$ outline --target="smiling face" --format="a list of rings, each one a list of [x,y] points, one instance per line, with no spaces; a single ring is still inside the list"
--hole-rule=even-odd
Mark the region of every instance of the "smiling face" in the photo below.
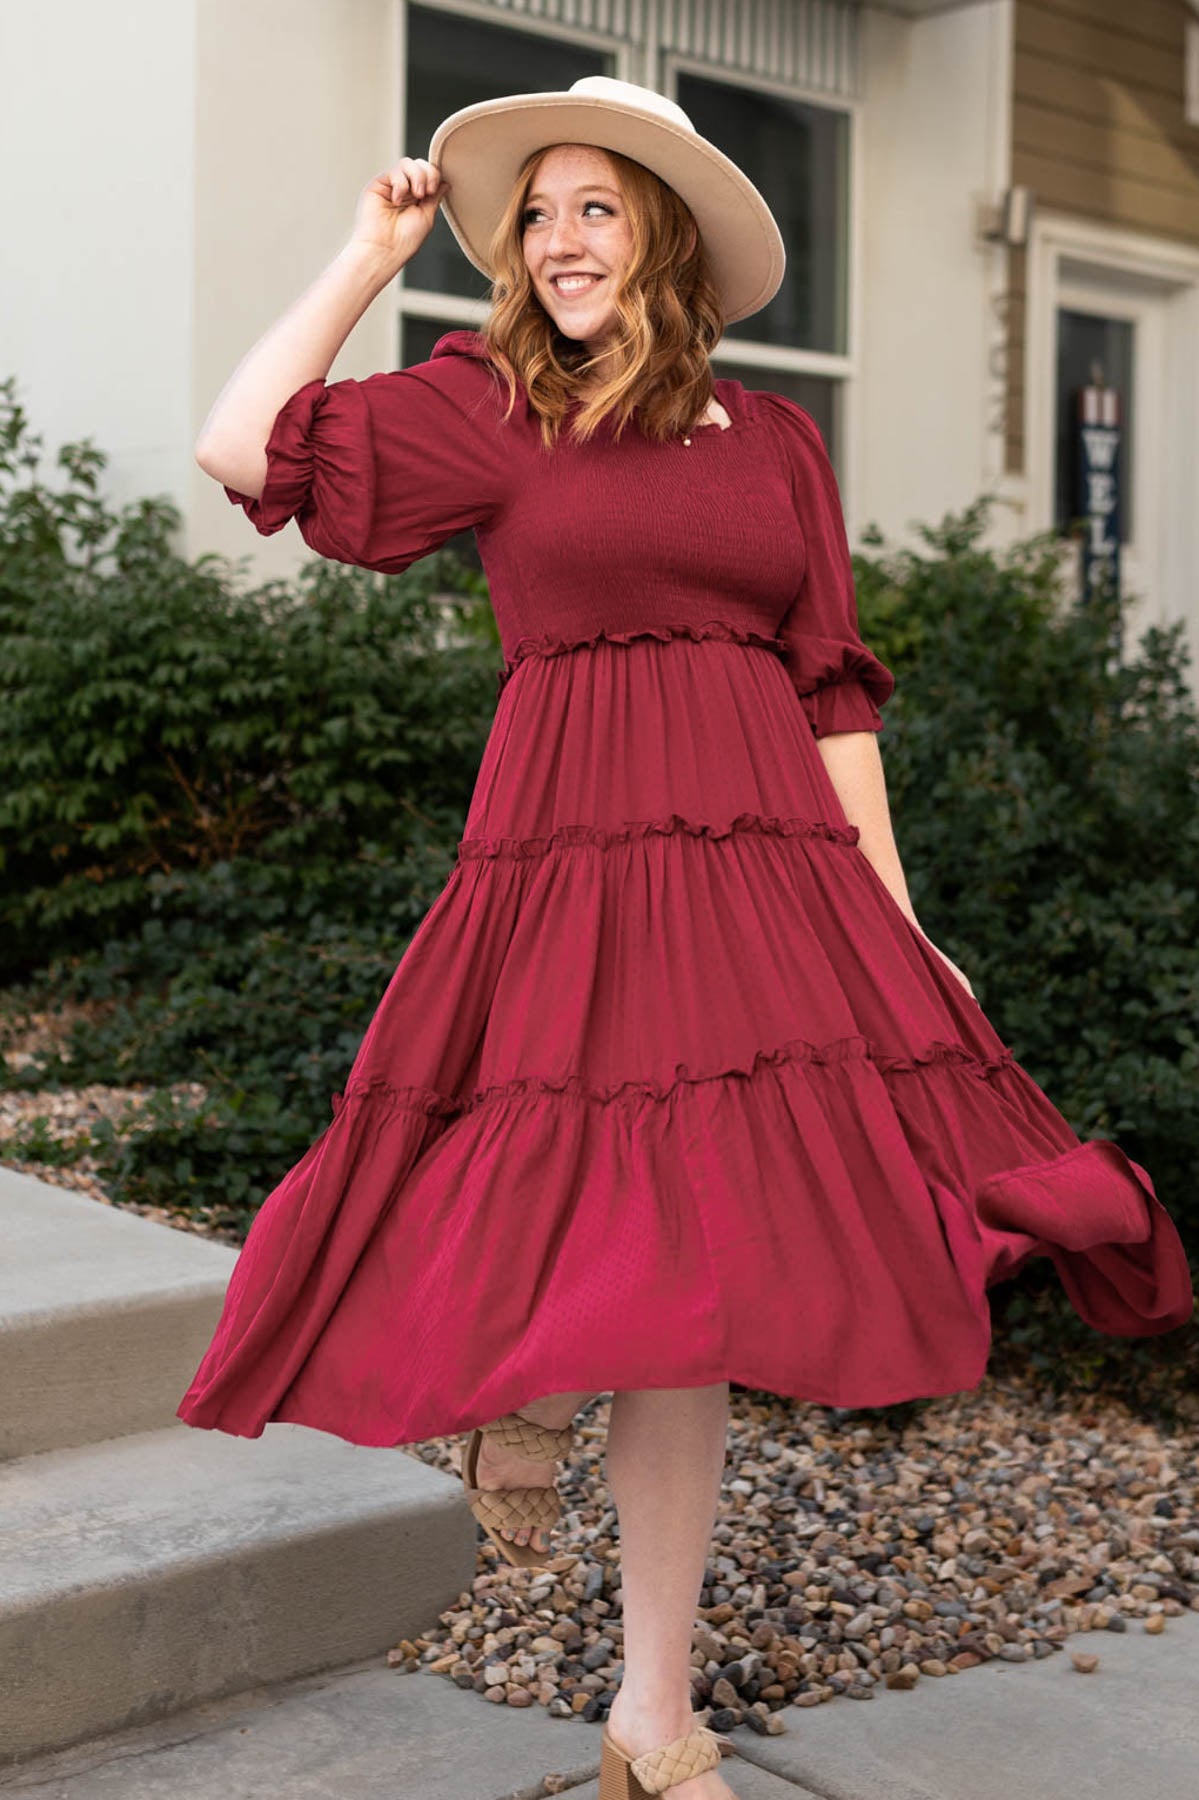
[[[588,145],[567,144],[550,147],[532,181],[522,214],[522,249],[534,290],[549,316],[565,336],[582,341],[593,354],[599,350],[618,319],[612,297],[631,258],[634,236],[612,162],[604,151]]]

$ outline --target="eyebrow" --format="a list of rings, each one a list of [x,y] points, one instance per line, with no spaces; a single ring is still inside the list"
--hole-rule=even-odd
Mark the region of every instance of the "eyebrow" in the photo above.
[[[584,184],[570,191],[574,195],[586,193],[607,193],[619,198],[619,192],[614,188],[600,184]],[[526,196],[526,205],[537,199],[542,199],[547,197],[540,190]]]

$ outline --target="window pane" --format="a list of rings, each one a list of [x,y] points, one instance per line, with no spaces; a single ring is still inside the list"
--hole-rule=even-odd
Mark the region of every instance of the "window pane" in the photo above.
[[[1080,515],[1078,435],[1079,390],[1095,383],[1099,373],[1104,385],[1119,391],[1121,425],[1117,475],[1121,544],[1129,544],[1133,536],[1132,497],[1133,400],[1134,396],[1134,327],[1132,322],[1061,308],[1057,311],[1057,429],[1055,487],[1055,524],[1062,530]]]
[[[787,268],[779,292],[766,308],[728,327],[728,336],[837,354],[846,354],[849,118],[844,112],[679,72],[676,97],[698,131],[739,166],[761,192],[779,224],[786,250]]]
[[[425,318],[411,315],[401,318],[401,338],[396,366],[403,367],[429,360],[434,346],[441,337],[452,331],[461,329],[474,330],[479,328],[472,322]]]
[[[440,121],[466,105],[519,92],[565,90],[581,75],[616,73],[613,57],[555,38],[409,5],[408,15],[405,154],[423,158]],[[440,208],[428,239],[406,266],[402,277],[404,284],[485,301],[491,292],[488,279],[465,258]]]

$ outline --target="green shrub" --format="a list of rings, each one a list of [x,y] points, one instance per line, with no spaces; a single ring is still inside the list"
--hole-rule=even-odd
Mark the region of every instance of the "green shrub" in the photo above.
[[[1199,1196],[1192,1178],[1199,1150],[1199,727],[1183,624],[1145,630],[1132,656],[1120,656],[1127,608],[1111,593],[1067,605],[1058,568],[1059,544],[1048,533],[997,553],[980,547],[990,508],[985,500],[921,533],[922,549],[856,557],[862,633],[897,675],[882,745],[895,836],[922,929],[966,972],[991,1023],[1082,1138],[1110,1136],[1151,1173],[1159,1197],[1179,1226],[1199,1279]],[[1199,1332],[1193,1324],[1159,1339],[1122,1340],[1095,1333],[1070,1308],[1050,1262],[1040,1258],[991,1293],[998,1346],[991,1367],[1030,1366],[1051,1388],[1108,1387],[1132,1395],[1165,1394],[1172,1377],[1199,1377]]]
[[[34,1008],[68,1000],[83,1009],[63,1048],[6,1077],[10,1085],[203,1082],[204,1104],[159,1092],[138,1115],[136,1133],[94,1128],[100,1162],[118,1197],[203,1210],[216,1226],[244,1231],[263,1196],[323,1125],[374,1008],[408,941],[448,876],[493,710],[499,641],[480,575],[447,549],[396,578],[313,559],[294,582],[245,587],[237,566],[210,555],[188,564],[171,546],[180,517],[166,502],[145,500],[114,515],[99,494],[103,457],[86,445],[63,448],[61,492],[31,479],[38,457],[10,383],[0,389],[0,974],[14,1027]]]
[[[933,555],[907,551],[859,561],[859,593],[865,633],[897,673],[884,741],[885,767],[896,837],[917,916],[926,932],[967,973],[990,1020],[1082,1137],[1110,1135],[1148,1169],[1193,1244],[1199,1249],[1199,1197],[1190,1178],[1199,1153],[1199,718],[1188,678],[1183,625],[1149,629],[1128,661],[1113,652],[1122,610],[1113,597],[1069,607],[1063,603],[1051,538],[1039,538],[998,554],[978,547],[988,508],[984,502],[922,535]]]
[[[10,397],[11,382],[0,390],[0,981],[59,956],[99,948],[153,914],[189,913],[188,883],[154,880],[256,863],[276,872],[279,902],[294,904],[298,888],[314,887],[329,905],[352,902],[355,859],[447,850],[459,825],[489,724],[498,642],[481,577],[445,551],[396,579],[313,559],[293,584],[272,581],[248,590],[215,555],[188,563],[170,547],[179,514],[165,501],[143,501],[114,516],[97,491],[104,459],[87,447],[66,447],[57,459],[69,476],[64,492],[9,484],[32,459],[23,415]],[[455,648],[438,647],[448,629]]]

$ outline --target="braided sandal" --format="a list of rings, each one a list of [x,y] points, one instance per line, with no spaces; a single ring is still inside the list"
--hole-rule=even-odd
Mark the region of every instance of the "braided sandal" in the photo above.
[[[617,1745],[605,1723],[602,1731],[598,1800],[648,1800],[685,1781],[716,1768],[722,1760],[722,1745],[733,1749],[732,1740],[701,1725],[666,1745],[633,1758]]]
[[[533,1543],[521,1544],[503,1536],[501,1529],[539,1528],[550,1531],[562,1513],[556,1487],[543,1485],[496,1489],[477,1487],[477,1456],[484,1434],[532,1461],[546,1461],[566,1456],[574,1440],[574,1423],[558,1428],[544,1426],[514,1411],[470,1432],[462,1457],[461,1472],[465,1493],[472,1512],[506,1560],[515,1567],[543,1568],[553,1551],[540,1549]]]

